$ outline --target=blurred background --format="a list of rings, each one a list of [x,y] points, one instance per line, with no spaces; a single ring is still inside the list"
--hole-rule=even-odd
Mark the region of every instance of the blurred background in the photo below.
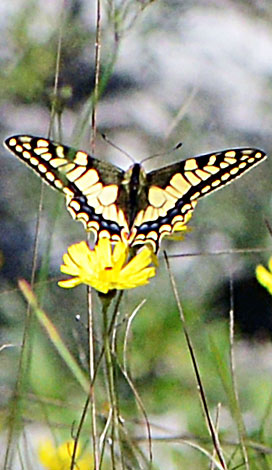
[[[231,147],[248,146],[263,148],[270,156],[272,148],[272,5],[270,0],[226,0],[220,3],[210,0],[104,1],[102,5],[101,67],[101,97],[97,106],[97,128],[138,161],[152,154],[166,152],[181,141],[184,145],[176,152],[147,161],[146,171],[195,155]],[[269,159],[231,185],[200,201],[190,222],[191,230],[181,242],[163,241],[163,247],[173,258],[171,262],[198,358],[211,409],[222,401],[220,428],[231,442],[236,436],[230,400],[221,370],[226,369],[225,380],[229,381],[229,341],[230,277],[234,284],[235,348],[241,407],[248,435],[268,446],[271,441],[272,298],[255,280],[255,266],[260,263],[266,264],[272,252],[271,236],[265,221],[272,225],[271,177],[272,164]],[[2,140],[12,134],[23,133],[46,137],[49,129],[59,35],[62,26],[58,111],[60,124],[54,127],[53,138],[90,152],[90,102],[94,78],[95,2],[86,0],[61,1],[17,0],[0,4],[0,86],[1,108],[0,135]],[[160,424],[153,434],[189,436],[199,440],[208,436],[202,416],[193,374],[167,272],[162,256],[157,276],[148,287],[126,292],[122,308],[123,315],[131,312],[143,297],[148,300],[134,321],[129,348],[129,357],[131,373],[152,423]],[[2,391],[0,401],[3,433],[8,420],[10,399],[14,388],[26,314],[25,302],[17,289],[18,278],[30,279],[41,184],[39,178],[1,146],[0,300],[1,345],[12,345],[1,352],[0,385]],[[46,186],[40,229],[37,279],[43,281],[37,288],[43,306],[84,369],[87,363],[86,295],[84,286],[68,292],[56,286],[63,254],[70,244],[86,239],[82,225],[74,222],[66,210],[63,197]],[[50,422],[65,435],[71,431],[71,423],[79,417],[84,401],[83,394],[66,371],[43,331],[37,327],[33,342],[34,351],[27,393],[22,413],[27,433],[43,436],[47,423],[39,401],[46,398],[50,404]],[[173,470],[183,464],[196,469],[208,464],[204,457],[186,446],[154,445],[155,462],[171,463]],[[95,156],[127,170],[129,163],[125,156],[97,136]],[[136,411],[134,400],[127,384],[120,379],[120,393],[125,419],[133,421]],[[252,457],[252,468],[271,468],[269,458],[255,453]],[[82,324],[75,321],[76,314],[81,316]]]

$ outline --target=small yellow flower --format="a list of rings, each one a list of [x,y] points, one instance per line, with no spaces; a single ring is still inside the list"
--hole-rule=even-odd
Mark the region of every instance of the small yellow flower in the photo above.
[[[259,264],[256,268],[256,277],[259,283],[268,290],[268,291],[272,296],[272,258],[271,256],[268,263],[269,271],[263,266]]]
[[[64,254],[63,258],[64,264],[60,266],[61,272],[75,277],[67,280],[59,281],[59,286],[67,288],[74,287],[82,283],[87,284],[93,287],[97,290],[105,294],[110,290],[119,289],[128,289],[147,284],[150,278],[155,276],[155,268],[149,265],[154,261],[154,255],[149,248],[146,247],[132,259],[127,264],[128,250],[126,244],[120,241],[115,246],[112,251],[111,242],[106,238],[101,238],[92,251],[84,241],[73,245],[68,248],[68,253]]]
[[[55,447],[51,440],[45,440],[39,447],[38,453],[40,461],[46,470],[69,470],[71,465],[71,461],[73,453],[74,441],[67,441],[57,447]],[[93,466],[93,459],[91,454],[86,452],[82,457],[82,455],[80,446],[78,444],[77,448],[74,468],[77,470],[90,470]]]

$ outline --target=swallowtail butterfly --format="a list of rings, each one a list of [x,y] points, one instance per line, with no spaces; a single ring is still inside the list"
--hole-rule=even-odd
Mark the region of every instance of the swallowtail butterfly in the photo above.
[[[152,246],[156,253],[163,237],[178,231],[186,224],[199,199],[231,182],[266,158],[265,154],[262,150],[251,148],[236,148],[213,152],[195,157],[146,173],[140,164],[136,163],[126,171],[91,156],[86,153],[44,138],[25,135],[16,135],[6,139],[5,144],[8,149],[31,168],[47,183],[64,194],[67,208],[73,218],[82,222],[86,230],[94,232],[96,238],[107,237],[113,242],[121,240],[132,246],[148,243]]]

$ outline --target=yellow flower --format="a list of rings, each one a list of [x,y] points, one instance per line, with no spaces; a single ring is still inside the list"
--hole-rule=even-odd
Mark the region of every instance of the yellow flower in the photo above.
[[[70,279],[61,281],[58,284],[62,287],[69,288],[74,287],[82,283],[87,284],[93,287],[97,290],[105,294],[110,290],[117,289],[128,289],[147,284],[150,278],[155,276],[155,268],[150,266],[154,259],[154,255],[149,248],[146,247],[132,259],[127,264],[128,250],[126,244],[120,241],[114,246],[113,251],[110,242],[107,238],[101,238],[93,249],[91,251],[86,242],[82,242],[73,245],[68,248],[68,253],[64,254],[63,258],[64,264],[60,266],[61,272],[75,277]]]
[[[271,295],[272,295],[272,258],[271,256],[268,263],[269,271],[263,266],[259,264],[256,268],[256,276],[259,283],[268,290]]]
[[[65,442],[56,448],[52,442],[53,441],[47,440],[39,446],[38,453],[40,461],[44,467],[48,470],[70,470],[71,462],[74,446],[74,441],[70,440]],[[93,459],[91,454],[86,452],[82,457],[82,455],[80,446],[78,444],[77,448],[74,468],[77,470],[90,470],[93,466]]]

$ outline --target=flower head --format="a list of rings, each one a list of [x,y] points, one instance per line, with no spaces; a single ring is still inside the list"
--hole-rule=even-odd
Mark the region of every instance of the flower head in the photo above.
[[[105,294],[114,289],[127,289],[136,287],[147,284],[150,278],[155,276],[155,268],[151,266],[154,256],[150,249],[146,247],[127,263],[128,252],[128,248],[126,244],[121,241],[117,243],[113,249],[108,238],[101,238],[96,245],[91,251],[86,242],[82,242],[73,245],[68,248],[68,252],[63,257],[64,264],[61,267],[61,272],[74,276],[70,279],[61,281],[58,284],[62,287],[69,288],[74,287],[82,283],[92,286],[97,290]]]
[[[256,277],[259,283],[268,290],[268,291],[272,296],[272,258],[271,256],[268,263],[269,271],[263,266],[259,264],[256,268]]]
[[[67,441],[57,447],[49,440],[45,440],[39,447],[38,453],[40,461],[44,467],[48,470],[66,470],[70,469],[74,446],[74,441]],[[93,459],[91,454],[86,452],[82,455],[81,449],[79,445],[77,447],[75,459],[75,468],[78,470],[91,470],[93,463]]]

